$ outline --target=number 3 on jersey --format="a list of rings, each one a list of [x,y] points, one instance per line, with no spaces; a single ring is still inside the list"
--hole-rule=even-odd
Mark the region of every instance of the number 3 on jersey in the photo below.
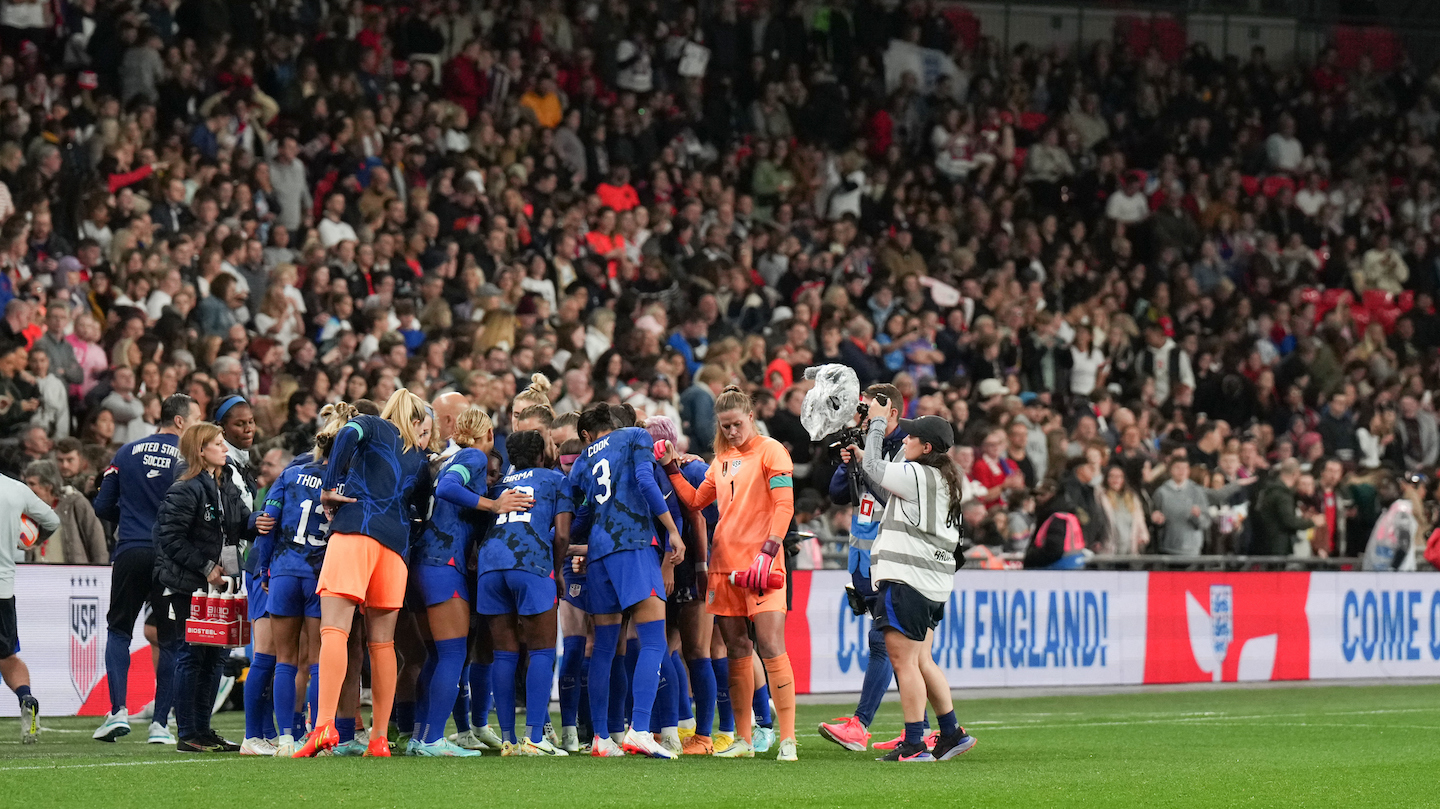
[[[504,513],[498,515],[495,522],[496,525],[503,525],[508,522],[513,523],[518,523],[522,522],[527,523],[531,522],[533,515],[529,510]],[[522,493],[534,499],[534,491],[533,487],[525,486],[517,486],[514,490]]]
[[[601,459],[595,466],[593,470],[596,477],[596,483],[604,489],[603,493],[596,496],[596,503],[603,504],[609,500],[613,493],[610,474],[610,467],[608,459]]]

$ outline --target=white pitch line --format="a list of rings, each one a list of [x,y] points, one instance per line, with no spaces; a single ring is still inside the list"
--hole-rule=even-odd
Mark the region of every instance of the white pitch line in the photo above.
[[[70,769],[159,765],[212,763],[225,760],[220,758],[190,758],[186,759],[177,759],[113,762],[40,766],[0,767],[0,772],[9,771]]]

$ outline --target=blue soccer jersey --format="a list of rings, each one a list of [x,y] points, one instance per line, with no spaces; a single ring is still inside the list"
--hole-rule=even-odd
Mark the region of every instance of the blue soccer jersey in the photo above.
[[[694,460],[680,465],[681,475],[694,487],[698,489],[708,473],[709,465],[699,460]],[[715,529],[719,521],[718,504],[713,502],[700,511],[706,522],[707,528],[707,538],[713,539]]]
[[[479,545],[477,555],[477,572],[479,576],[491,571],[520,570],[549,578],[554,572],[554,525],[556,514],[574,513],[565,476],[556,470],[540,468],[533,468],[512,472],[490,490],[489,498],[497,499],[507,490],[516,489],[532,496],[535,501],[530,510],[498,514]]]
[[[587,559],[599,559],[617,551],[638,549],[649,546],[656,536],[651,519],[669,511],[656,480],[652,437],[641,428],[624,428],[613,431],[590,444],[575,463],[568,478],[573,502],[587,504],[577,511],[577,536],[586,533]]]
[[[315,580],[323,562],[328,536],[328,522],[320,501],[321,488],[325,471],[325,463],[311,459],[288,466],[271,486],[266,495],[264,513],[278,520],[270,544],[268,567],[270,576],[290,575]],[[263,557],[259,563],[263,565],[267,562]]]
[[[463,448],[445,460],[436,476],[436,491],[430,516],[418,534],[413,556],[414,564],[437,565],[452,564],[463,571],[466,567],[466,553],[482,524],[483,514],[477,510],[478,499],[487,489],[488,457],[483,451],[473,448]]]
[[[398,429],[384,418],[362,415],[349,421],[336,436],[323,484],[325,489],[340,487],[340,493],[357,501],[337,508],[331,524],[332,532],[364,535],[375,539],[404,558],[408,557],[410,530],[417,490],[428,500],[428,458],[421,448],[406,450]]]

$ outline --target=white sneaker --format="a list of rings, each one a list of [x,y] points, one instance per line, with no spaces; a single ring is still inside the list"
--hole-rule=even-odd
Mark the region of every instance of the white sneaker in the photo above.
[[[482,742],[474,735],[473,730],[468,730],[448,735],[447,740],[467,750],[486,750],[490,748]]]
[[[787,761],[791,762],[798,761],[797,748],[796,740],[787,738],[780,741],[779,746],[779,750],[776,759],[778,761]]]
[[[275,757],[290,759],[299,747],[292,735],[281,735],[275,745]]]
[[[721,758],[754,758],[754,749],[750,743],[741,738],[736,738],[732,744],[723,749],[717,749],[713,756]]]
[[[572,726],[566,726],[561,728],[560,736],[561,740],[559,747],[568,753],[577,753],[580,749],[580,744],[578,740],[578,731],[576,727]]]
[[[614,741],[607,737],[596,736],[592,744],[590,755],[593,757],[613,757],[624,758],[625,752]]]
[[[130,733],[131,729],[128,723],[128,717],[126,709],[122,708],[118,713],[107,714],[103,722],[92,735],[92,739],[108,742],[114,742],[119,738]]]
[[[484,747],[480,749],[501,750],[503,741],[496,731],[488,724],[478,728],[472,728],[472,732],[476,740]]]
[[[152,720],[154,716],[155,701],[151,700],[132,718],[139,720]]]
[[[671,751],[656,741],[651,733],[645,732],[638,732],[632,728],[626,735],[622,748],[626,753],[646,756],[652,758],[667,760],[676,760],[679,756],[678,751]]]
[[[528,736],[517,745],[511,747],[518,747],[518,755],[526,757],[568,757],[568,753],[564,750],[553,746],[548,739],[543,738],[538,742],[531,741]]]
[[[219,686],[212,708],[212,716],[216,714],[220,711],[234,687],[236,680],[235,676],[221,675]]]
[[[359,727],[356,731],[354,739],[362,749],[368,747],[370,733],[367,728]]]
[[[667,727],[662,729],[659,744],[666,749],[674,753],[679,754],[683,748],[683,742],[680,736],[678,727]]]
[[[165,725],[152,721],[149,726],[147,744],[155,744],[174,745],[177,741]]]
[[[244,740],[239,751],[240,755],[249,755],[273,757],[276,752],[276,746],[267,740],[261,737],[251,737]]]

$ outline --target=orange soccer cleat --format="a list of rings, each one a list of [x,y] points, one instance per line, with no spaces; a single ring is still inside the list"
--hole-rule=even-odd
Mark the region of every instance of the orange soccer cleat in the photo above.
[[[316,756],[320,751],[333,749],[339,742],[337,730],[332,722],[328,722],[318,727],[307,737],[296,751],[292,754],[292,758],[303,758]]]

